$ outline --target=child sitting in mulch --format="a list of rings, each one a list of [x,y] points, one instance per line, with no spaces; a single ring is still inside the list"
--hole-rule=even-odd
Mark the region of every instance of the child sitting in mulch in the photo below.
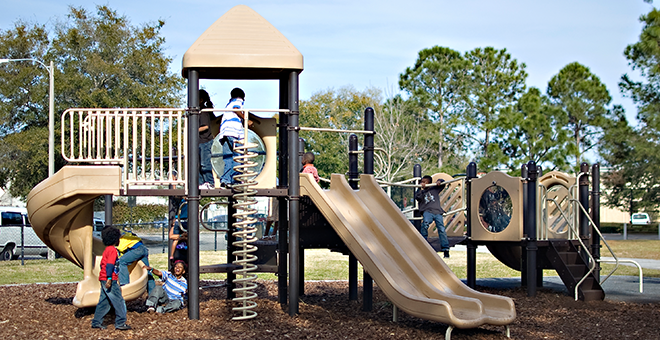
[[[188,287],[187,282],[184,276],[187,269],[185,262],[181,260],[177,260],[174,265],[172,272],[158,270],[150,267],[145,267],[151,272],[162,279],[163,285],[156,285],[147,298],[146,304],[148,312],[166,313],[175,311],[184,307]]]

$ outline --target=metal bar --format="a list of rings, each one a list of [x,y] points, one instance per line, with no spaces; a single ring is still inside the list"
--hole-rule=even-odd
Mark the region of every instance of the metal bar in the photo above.
[[[344,130],[340,129],[324,128],[301,127],[300,127],[298,129],[302,131],[309,131],[324,132],[328,132],[347,133],[356,134],[373,135],[374,133],[373,131],[357,130]]]
[[[189,298],[188,315],[191,320],[199,320],[199,222],[199,190],[198,185],[199,153],[197,152],[199,121],[199,76],[198,71],[193,69],[188,71],[188,94],[189,122],[187,134],[189,136],[187,164],[192,174],[187,178],[188,186],[188,194],[187,198],[188,206],[188,227],[189,231],[188,236],[189,260]]]
[[[299,216],[299,199],[300,193],[299,176],[298,172],[299,164],[296,164],[298,149],[298,139],[299,135],[297,129],[299,121],[298,111],[299,109],[299,96],[298,71],[291,71],[289,74],[289,108],[291,112],[289,115],[288,144],[289,150],[289,200],[289,265],[289,315],[293,316],[299,313],[299,288],[298,284],[299,274]]]

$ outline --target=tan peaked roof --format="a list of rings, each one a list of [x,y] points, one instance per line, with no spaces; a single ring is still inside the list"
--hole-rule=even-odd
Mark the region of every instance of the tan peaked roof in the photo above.
[[[238,5],[231,9],[221,17],[198,38],[183,56],[182,69],[183,76],[187,77],[187,69],[199,69],[201,79],[276,79],[280,77],[284,70],[303,70],[303,59],[302,55],[289,40],[265,19],[246,5]]]

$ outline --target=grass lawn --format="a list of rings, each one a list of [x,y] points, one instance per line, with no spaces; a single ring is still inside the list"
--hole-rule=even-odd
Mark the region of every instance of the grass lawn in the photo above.
[[[83,279],[83,270],[64,259],[58,259],[53,261],[43,260],[26,260],[25,265],[21,267],[20,261],[0,261],[0,270],[3,274],[0,278],[0,285],[25,283],[76,282]],[[348,280],[348,257],[325,249],[305,250],[305,280]],[[660,240],[629,240],[625,241],[607,241],[619,257],[660,259]],[[508,268],[488,253],[477,253],[477,278],[502,277],[520,277],[520,272]],[[452,251],[450,259],[444,259],[454,273],[460,278],[466,278],[466,252],[460,251]],[[224,263],[226,258],[226,252],[203,251],[200,257],[200,265]],[[162,269],[166,268],[167,259],[165,254],[158,253],[149,256],[150,262],[153,267]],[[614,275],[638,275],[636,267],[620,266]],[[202,280],[224,279],[226,274],[201,274]],[[645,269],[643,274],[647,277],[660,277],[660,271],[656,270]],[[269,273],[259,273],[257,277],[267,280],[276,280],[275,274]],[[607,274],[613,265],[603,264],[602,275]],[[544,270],[544,276],[556,276],[555,272],[551,270]],[[610,256],[608,251],[603,247],[602,256]],[[358,272],[361,279],[362,273],[361,267]]]

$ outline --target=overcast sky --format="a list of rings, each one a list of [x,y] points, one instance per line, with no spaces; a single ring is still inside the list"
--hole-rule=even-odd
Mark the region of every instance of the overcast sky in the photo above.
[[[180,74],[182,56],[195,40],[222,15],[235,5],[242,4],[248,5],[282,32],[303,54],[305,67],[300,80],[301,99],[308,99],[313,92],[350,85],[360,90],[373,86],[396,93],[399,74],[414,64],[419,50],[436,45],[445,46],[463,52],[479,47],[506,48],[513,57],[527,65],[528,78],[527,85],[537,87],[544,91],[550,78],[567,64],[576,61],[588,67],[606,84],[615,104],[624,104],[629,118],[635,117],[635,108],[630,100],[621,96],[617,84],[622,74],[631,72],[622,53],[626,46],[637,41],[642,27],[638,18],[653,8],[642,0],[556,0],[552,1],[494,0],[463,0],[352,1],[248,0],[240,2],[212,0],[109,1],[5,0],[0,13],[0,29],[11,29],[17,19],[50,24],[66,15],[69,5],[82,6],[94,11],[94,4],[106,4],[136,24],[164,19],[166,24],[162,32],[168,48],[166,52],[174,58],[171,69]],[[201,84],[206,87],[217,105],[224,104],[232,87],[238,84],[246,90],[248,108],[277,108],[277,86],[275,82],[237,82],[206,81]]]

